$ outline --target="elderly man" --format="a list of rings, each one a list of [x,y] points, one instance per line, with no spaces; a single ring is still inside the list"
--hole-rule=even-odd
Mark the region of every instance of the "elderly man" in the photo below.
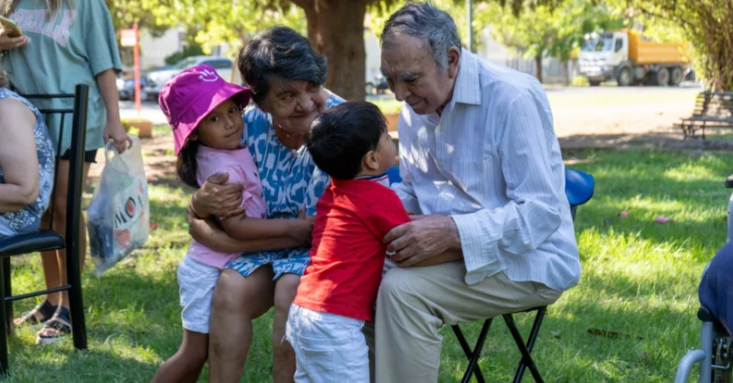
[[[385,239],[398,266],[385,275],[379,293],[376,318],[376,381],[380,383],[437,382],[442,338],[438,331],[442,326],[475,321],[555,302],[563,291],[575,285],[580,277],[580,264],[569,205],[564,193],[564,170],[559,145],[554,133],[551,110],[542,86],[530,76],[482,61],[469,51],[463,50],[454,21],[448,14],[428,4],[410,4],[390,16],[382,35],[382,71],[397,99],[404,102],[399,122],[401,184],[393,186],[408,211],[418,214],[412,222],[393,229]],[[417,262],[432,258],[435,266],[409,267]]]

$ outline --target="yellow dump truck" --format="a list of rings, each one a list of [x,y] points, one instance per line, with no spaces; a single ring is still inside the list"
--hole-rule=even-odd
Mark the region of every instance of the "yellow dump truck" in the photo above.
[[[675,86],[680,84],[684,78],[684,70],[690,61],[685,52],[685,44],[675,43],[660,43],[643,40],[636,32],[628,30],[619,30],[587,35],[579,57],[580,73],[588,79],[591,86],[598,86],[601,82],[615,79],[620,87],[641,84],[664,86],[670,85]]]

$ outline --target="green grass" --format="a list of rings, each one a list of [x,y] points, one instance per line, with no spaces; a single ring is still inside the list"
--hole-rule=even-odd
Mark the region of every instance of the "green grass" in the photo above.
[[[154,125],[153,128],[153,133],[154,137],[159,137],[168,136],[172,135],[172,133],[170,125],[166,124],[160,124],[158,125]]]
[[[367,100],[373,103],[379,107],[383,114],[398,114],[402,107],[403,103],[398,101],[392,96],[389,97],[371,100]]]
[[[575,163],[569,166],[592,173],[597,181],[595,197],[578,211],[576,227],[583,268],[581,282],[550,308],[534,353],[547,382],[672,382],[676,365],[688,347],[698,346],[699,324],[694,315],[697,308],[696,288],[703,267],[725,240],[725,210],[728,195],[722,180],[732,172],[733,155],[713,154],[695,158],[684,155],[643,151],[583,151],[565,154]],[[11,382],[38,382],[62,380],[73,382],[148,382],[159,364],[177,350],[181,338],[180,317],[175,269],[187,246],[184,209],[189,194],[179,189],[152,185],[150,193],[153,220],[160,225],[145,248],[98,279],[88,272],[83,278],[90,351],[74,353],[70,340],[57,347],[36,346],[32,329],[18,331],[10,343]],[[490,383],[510,381],[519,356],[502,320],[495,321],[480,365]],[[256,322],[254,343],[242,382],[269,382],[271,318],[269,314]],[[446,328],[440,382],[458,382],[467,363],[450,330]],[[14,261],[14,293],[20,293],[43,284],[39,261],[35,256]],[[610,338],[588,334],[590,328],[623,333],[630,337]],[[526,332],[532,320],[527,314],[517,315],[520,328]],[[463,325],[470,339],[476,339],[480,324]],[[35,302],[16,303],[16,314],[30,308]],[[665,226],[653,222],[658,214],[672,218]],[[621,220],[616,213],[627,209],[629,217]]]

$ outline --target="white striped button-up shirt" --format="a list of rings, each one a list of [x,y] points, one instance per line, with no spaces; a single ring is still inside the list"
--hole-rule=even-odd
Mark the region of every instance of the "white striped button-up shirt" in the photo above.
[[[493,274],[504,272],[510,280],[538,282],[560,292],[577,284],[580,274],[580,262],[569,205],[564,190],[565,184],[564,169],[559,144],[554,132],[551,109],[542,86],[531,76],[481,60],[475,55],[463,49],[452,99],[440,114],[418,115],[405,102],[399,120],[400,172],[404,182],[392,186],[408,210],[421,214],[437,214],[451,216],[459,232],[466,270],[465,283],[474,284]]]

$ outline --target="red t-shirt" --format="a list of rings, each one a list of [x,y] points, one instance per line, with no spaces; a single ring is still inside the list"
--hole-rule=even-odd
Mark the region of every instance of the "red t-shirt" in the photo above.
[[[373,309],[381,279],[386,250],[383,239],[392,228],[410,221],[406,211],[397,195],[390,189],[370,180],[358,179],[345,181],[333,180],[317,204],[317,212],[314,228],[310,262],[301,279],[294,303],[310,310],[340,315],[370,322],[373,317]]]

